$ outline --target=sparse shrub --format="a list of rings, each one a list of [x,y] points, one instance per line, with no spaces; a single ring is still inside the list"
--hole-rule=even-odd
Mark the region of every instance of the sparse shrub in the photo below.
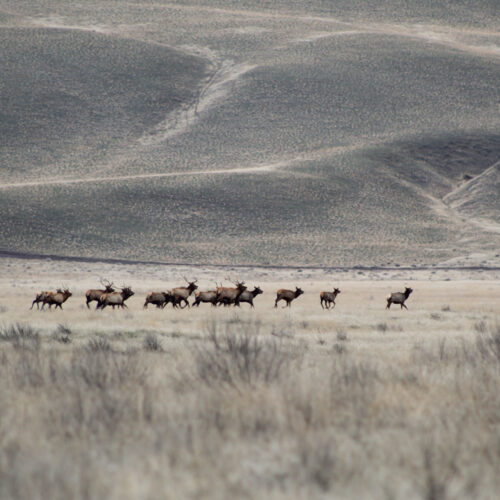
[[[56,331],[54,332],[53,332],[51,336],[51,340],[55,342],[59,342],[64,344],[68,344],[71,343],[71,339],[69,336],[69,335],[60,334],[60,333]]]
[[[483,360],[487,360],[492,359],[500,362],[500,325],[488,327],[484,322],[481,321],[480,328],[475,328],[478,333],[476,340],[476,348]]]
[[[346,332],[342,330],[338,330],[336,336],[338,341],[340,342],[347,341],[348,337]]]
[[[86,347],[88,351],[93,352],[110,352],[112,349],[110,342],[106,338],[100,337],[94,337],[89,340]]]
[[[475,322],[474,328],[477,333],[486,333],[487,331],[487,327],[486,323],[482,320],[476,323]]]
[[[440,320],[442,319],[440,314],[436,313],[431,313],[430,316],[431,319],[436,320]]]
[[[337,354],[341,355],[346,353],[347,351],[347,349],[344,343],[342,342],[338,342],[333,345],[333,351]]]
[[[17,349],[39,349],[41,343],[39,332],[29,325],[25,325],[18,323],[2,327],[0,331],[0,341],[11,342],[13,347]]]
[[[442,312],[450,312],[451,310],[450,306],[446,304],[442,306],[441,309]]]
[[[387,323],[383,322],[385,323],[380,323],[376,325],[376,330],[380,332],[384,333],[388,330],[388,326]]]
[[[145,337],[143,341],[143,348],[148,351],[158,352],[162,352],[163,350],[163,346],[162,348],[161,342],[158,338],[154,333],[148,333]]]
[[[67,336],[71,334],[72,334],[72,332],[71,330],[67,325],[60,323],[57,328],[57,333],[60,333],[58,334]]]
[[[259,381],[268,383],[279,378],[283,370],[289,365],[291,361],[299,357],[297,353],[286,350],[281,342],[271,338],[262,339],[255,332],[249,333],[250,325],[246,325],[244,329],[236,332],[228,330],[223,334],[218,333],[217,326],[212,325],[209,334],[209,343],[202,343],[195,346],[193,352],[196,364],[198,378],[209,386],[214,382],[223,383],[233,386],[243,383],[252,385]]]

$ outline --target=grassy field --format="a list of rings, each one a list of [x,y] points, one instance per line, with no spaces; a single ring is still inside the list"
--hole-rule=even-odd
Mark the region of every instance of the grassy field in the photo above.
[[[146,291],[176,285],[176,277],[140,280],[128,277],[136,292],[127,310],[87,311],[82,294],[90,281],[84,274],[66,270],[74,294],[60,311],[28,311],[36,288],[44,288],[45,282],[14,282],[12,268],[5,268],[0,300],[0,493],[3,498],[305,498],[493,498],[500,485],[497,472],[500,465],[500,401],[497,388],[500,381],[500,280],[386,280],[363,277],[334,281],[341,290],[335,310],[323,311],[319,304],[319,290],[330,288],[333,282],[289,275],[278,283],[260,273],[244,276],[249,285],[259,284],[265,292],[255,300],[255,309],[211,308],[172,310],[141,309]],[[276,288],[297,285],[306,291],[289,309],[273,309]],[[385,309],[385,296],[409,283],[415,290],[408,300],[409,310]],[[200,276],[200,288],[209,288],[213,275]]]

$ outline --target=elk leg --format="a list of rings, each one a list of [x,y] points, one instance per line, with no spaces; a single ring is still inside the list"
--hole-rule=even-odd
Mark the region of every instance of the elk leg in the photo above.
[[[386,309],[390,309],[390,307],[392,303],[390,300],[390,298],[387,302],[387,304]]]
[[[401,303],[401,310],[403,307],[408,310],[407,306],[403,303]]]

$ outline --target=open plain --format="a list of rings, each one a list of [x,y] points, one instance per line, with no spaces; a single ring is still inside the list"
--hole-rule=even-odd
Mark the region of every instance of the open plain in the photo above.
[[[429,270],[368,271],[360,270],[232,268],[55,262],[6,258],[0,285],[0,465],[2,498],[406,498],[494,498],[499,487],[500,377],[500,272]],[[260,286],[265,292],[255,299],[255,309],[218,307],[143,309],[144,297],[149,290],[165,290],[183,283],[183,277],[197,278],[200,289],[208,289],[227,277]],[[128,300],[128,309],[96,311],[85,306],[84,290],[97,286],[100,276],[132,287],[136,294]],[[60,311],[29,309],[36,290],[53,289],[63,282],[74,292]],[[288,308],[274,308],[275,290],[299,285],[305,293]],[[397,306],[385,310],[387,293],[413,287],[405,310]],[[320,307],[319,291],[340,288],[336,307],[328,312]]]

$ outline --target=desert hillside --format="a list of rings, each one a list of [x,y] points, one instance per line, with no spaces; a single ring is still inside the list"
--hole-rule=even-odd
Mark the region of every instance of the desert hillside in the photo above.
[[[343,265],[499,265],[500,221],[498,198],[500,135],[498,108],[500,67],[499,16],[493,2],[440,2],[439,6],[421,2],[313,2],[203,1],[136,3],[121,1],[71,3],[52,0],[40,2],[3,0],[0,4],[0,84],[2,100],[0,126],[0,250],[22,253],[219,264]]]

